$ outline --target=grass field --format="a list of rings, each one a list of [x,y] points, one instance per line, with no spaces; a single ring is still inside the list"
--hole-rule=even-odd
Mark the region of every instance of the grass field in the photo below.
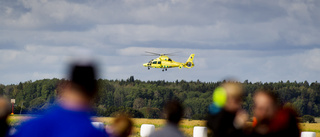
[[[140,128],[142,124],[151,124],[155,125],[156,130],[157,130],[164,126],[166,122],[165,120],[161,119],[147,119],[135,118],[133,119],[134,125],[134,135],[132,136],[139,136]],[[193,127],[196,126],[205,126],[205,121],[199,120],[182,120],[180,123],[180,128],[186,135],[191,137],[193,133]],[[112,121],[113,118],[105,117],[97,117],[92,119],[95,121],[103,122],[105,125],[109,125]]]
[[[142,124],[151,124],[155,125],[156,129],[157,130],[164,126],[165,124],[165,120],[161,119],[149,119],[133,118],[134,124],[134,132],[132,136],[134,137],[139,136],[140,128]],[[187,136],[192,137],[193,131],[193,127],[196,126],[205,126],[205,121],[201,120],[182,120],[182,121],[180,124],[180,128]],[[316,136],[319,137],[320,137],[320,118],[316,118],[316,122],[318,123],[301,123],[300,126],[303,132],[304,131],[309,131],[316,132]],[[30,116],[22,116],[17,115],[9,117],[9,122],[11,125],[15,125],[19,123],[28,119],[33,118]],[[92,117],[93,121],[97,121],[102,122],[106,125],[110,125],[112,122],[113,118],[107,117]]]

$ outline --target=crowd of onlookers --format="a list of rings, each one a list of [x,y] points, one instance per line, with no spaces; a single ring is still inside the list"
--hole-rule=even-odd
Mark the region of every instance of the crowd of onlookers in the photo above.
[[[127,115],[120,115],[115,117],[111,125],[104,130],[99,130],[92,125],[90,114],[92,102],[97,91],[96,74],[95,66],[89,63],[85,64],[75,64],[71,65],[69,80],[59,85],[57,96],[57,104],[42,115],[35,118],[22,124],[16,132],[12,135],[9,134],[10,128],[8,124],[7,119],[10,114],[10,106],[6,99],[0,97],[0,137],[12,136],[17,137],[109,137],[126,137],[131,135],[134,123]],[[253,118],[249,118],[248,114],[242,107],[243,88],[240,83],[230,81],[222,84],[220,88],[224,89],[221,97],[226,99],[218,107],[213,105],[209,107],[209,111],[206,124],[209,130],[209,136],[220,137],[271,137],[278,137],[283,136],[296,137],[300,136],[300,132],[298,124],[297,115],[293,109],[289,107],[284,107],[275,92],[265,89],[258,90],[253,97]],[[182,119],[184,110],[182,104],[178,101],[167,101],[163,109],[167,122],[165,126],[150,135],[152,137],[181,137],[185,135],[179,129],[179,121]]]
[[[236,82],[227,82],[221,85],[225,90],[227,98],[224,107],[218,112],[213,114],[209,114],[207,121],[207,126],[212,132],[212,136],[217,137],[230,137],[234,136],[241,137],[247,136],[248,137],[281,137],[285,136],[292,137],[300,137],[300,132],[298,124],[297,115],[295,110],[289,106],[285,107],[281,104],[279,97],[272,91],[267,89],[263,89],[256,91],[253,97],[253,116],[252,123],[248,125],[249,117],[246,111],[241,109],[242,99],[243,90],[241,84]]]

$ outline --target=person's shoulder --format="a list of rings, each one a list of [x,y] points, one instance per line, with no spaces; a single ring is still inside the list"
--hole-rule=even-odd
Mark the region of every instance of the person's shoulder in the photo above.
[[[161,130],[162,131],[157,131],[150,135],[150,137],[184,137],[184,134],[182,133],[173,132]]]
[[[169,126],[165,126],[165,127],[157,131],[150,135],[150,137],[183,137],[184,135],[180,130],[172,128]]]
[[[165,129],[163,128],[160,129],[154,132],[149,136],[151,137],[162,137],[166,135],[167,134]]]
[[[20,127],[18,127],[17,131],[14,136],[15,137],[29,137],[34,136],[34,133],[40,133],[44,127],[45,129],[46,127],[46,123],[43,119],[42,117],[38,118],[34,118],[27,121],[23,123],[22,123]]]
[[[53,125],[55,121],[56,122],[58,121],[53,118],[51,113],[48,113],[48,111],[52,111],[54,108],[51,107],[46,111],[36,115],[32,115],[30,116],[31,118],[22,123],[21,124],[17,129],[16,136],[20,137],[21,136],[26,137],[30,136],[34,136],[35,134],[36,133],[40,135],[45,131],[51,128],[48,128]]]
[[[97,137],[109,137],[109,133],[108,135],[106,132],[96,129],[93,130],[95,131],[91,131],[91,135]]]
[[[23,123],[22,124],[21,126],[26,128],[29,127],[33,127],[42,125],[43,127],[43,123],[44,124],[48,122],[46,121],[44,116],[40,115],[41,116],[34,116],[34,118],[31,118]]]
[[[151,137],[162,137],[162,135],[161,131],[157,131],[153,132],[150,136]]]

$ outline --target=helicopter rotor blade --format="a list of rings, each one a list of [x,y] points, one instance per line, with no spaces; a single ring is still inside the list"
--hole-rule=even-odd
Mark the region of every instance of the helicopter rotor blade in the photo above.
[[[171,52],[173,53],[168,53],[162,55],[176,56],[174,55],[180,52]]]
[[[160,56],[162,54],[151,52],[145,51],[146,53],[156,55]]]
[[[152,55],[149,55],[151,56],[155,55],[153,56],[160,56],[165,55],[174,56],[178,53],[180,52],[174,52],[163,54],[156,53],[147,51],[144,52]]]
[[[143,56],[160,56],[158,55],[153,55],[141,54]]]

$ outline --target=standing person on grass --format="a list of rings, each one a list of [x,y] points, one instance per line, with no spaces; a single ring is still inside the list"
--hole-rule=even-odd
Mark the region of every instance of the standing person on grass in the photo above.
[[[90,62],[79,62],[71,65],[69,81],[63,82],[59,87],[58,97],[58,101],[57,105],[53,107],[42,115],[34,119],[23,124],[21,128],[17,132],[16,137],[108,137],[108,135],[104,132],[95,128],[91,123],[90,115],[89,114],[91,110],[91,103],[94,97],[97,92],[96,71],[96,67]]]
[[[183,108],[181,104],[177,101],[171,101],[167,102],[164,108],[164,112],[166,117],[167,123],[163,128],[157,131],[150,135],[150,137],[183,137],[184,135],[179,129],[179,123],[183,115]]]

